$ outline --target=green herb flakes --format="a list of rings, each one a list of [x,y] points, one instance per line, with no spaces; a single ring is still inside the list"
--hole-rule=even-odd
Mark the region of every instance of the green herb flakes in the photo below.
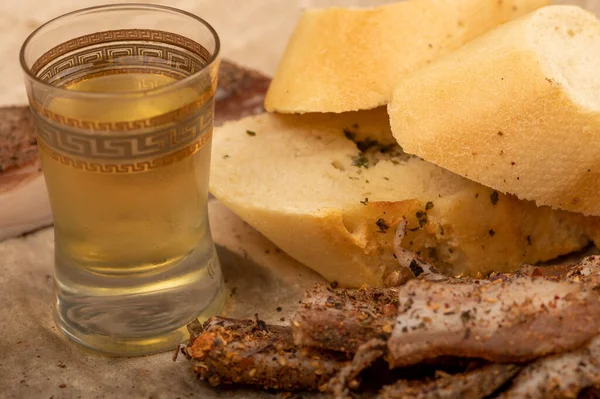
[[[495,206],[498,203],[499,199],[499,193],[496,191],[494,191],[490,196],[491,203]]]
[[[427,224],[428,220],[426,212],[422,211],[418,211],[417,213],[416,211],[416,217],[418,221],[420,229],[421,228]]]
[[[379,229],[379,232],[384,233],[389,229],[389,225],[386,223],[384,219],[380,218],[379,217],[376,221],[376,224]]]
[[[363,154],[359,154],[359,155],[352,157],[352,165],[360,168],[361,167],[368,168],[369,160]]]
[[[344,129],[343,131],[345,136],[348,140],[354,141],[356,137],[356,134],[348,129]]]
[[[378,142],[375,140],[367,138],[367,139],[359,141],[356,141],[357,148],[362,152],[366,152],[367,151],[373,147],[378,145]]]

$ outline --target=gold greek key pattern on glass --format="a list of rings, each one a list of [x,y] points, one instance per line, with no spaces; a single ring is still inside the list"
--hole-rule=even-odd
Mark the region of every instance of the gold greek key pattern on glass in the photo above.
[[[134,160],[142,158],[156,158],[179,150],[198,140],[212,129],[213,119],[212,104],[207,103],[204,109],[185,120],[180,121],[177,125],[165,126],[165,128],[135,135],[127,134],[95,135],[55,126],[36,115],[39,141],[56,151],[63,154],[83,158],[109,161],[110,160]]]
[[[210,59],[210,53],[200,44],[183,36],[163,31],[135,29],[128,29],[100,32],[83,36],[70,40],[51,49],[35,62],[32,70],[42,80],[57,86],[65,86],[85,79],[112,74],[139,72],[159,74],[178,79],[184,78],[205,67]],[[111,131],[133,131],[156,127],[175,122],[196,112],[212,99],[216,90],[216,74],[213,81],[195,83],[195,87],[202,86],[203,92],[197,100],[173,111],[145,119],[110,122],[77,119],[55,113],[42,105],[33,98],[29,100],[34,111],[53,122],[73,128],[96,132]],[[122,68],[110,63],[109,69],[88,73],[81,66],[93,64],[97,66],[115,59],[128,56],[151,56],[168,62],[164,65],[155,62],[145,66],[136,66],[124,64]],[[90,46],[84,50],[76,53],[74,51]],[[211,79],[211,75],[207,73],[205,80]],[[162,44],[148,43],[154,41]]]
[[[75,38],[54,47],[42,55],[33,65],[31,71],[36,76],[45,65],[66,54],[77,50],[83,48],[99,44],[122,41],[131,41],[158,42],[173,45],[187,50],[197,55],[203,59],[205,64],[209,62],[211,56],[207,49],[198,43],[186,37],[174,33],[156,30],[144,29],[120,29],[93,33]]]
[[[61,76],[61,72],[84,65],[96,64],[125,57],[152,57],[168,61],[169,63],[169,68],[182,71],[184,73],[178,75],[173,72],[169,73],[178,79],[192,74],[204,68],[207,64],[206,60],[192,53],[182,51],[163,45],[157,45],[146,43],[127,42],[109,45],[103,45],[70,54],[52,63],[39,73],[38,77],[41,81],[49,83],[55,78],[60,79],[60,87],[74,82]],[[162,70],[166,72],[169,70]]]
[[[212,134],[214,97],[216,86],[216,74],[209,72],[190,84],[190,88],[201,91],[192,102],[172,111],[144,119],[112,121],[84,120],[59,114],[43,106],[47,99],[29,99],[37,124],[39,146],[53,159],[65,165],[86,171],[106,173],[123,173],[142,172],[176,162],[195,153],[210,140]],[[130,29],[100,32],[76,38],[52,48],[33,64],[32,71],[41,80],[53,86],[68,86],[76,82],[106,75],[138,72],[164,75],[179,80],[206,67],[211,57],[210,53],[201,45],[185,37],[164,31]],[[140,80],[140,85],[148,84]],[[145,89],[156,87],[139,87]]]
[[[123,173],[127,173],[142,172],[172,164],[192,155],[201,149],[210,139],[212,135],[212,130],[205,134],[197,141],[177,151],[155,159],[132,163],[107,163],[93,162],[75,158],[57,152],[39,140],[39,147],[48,154],[52,159],[70,167],[91,172],[110,173],[116,174]]]

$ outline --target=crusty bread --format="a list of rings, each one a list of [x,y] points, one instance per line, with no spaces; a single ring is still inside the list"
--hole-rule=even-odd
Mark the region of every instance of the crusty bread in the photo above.
[[[547,4],[549,0],[411,0],[367,9],[334,8],[306,11],[294,31],[278,67],[266,97],[265,106],[267,110],[285,113],[325,112],[341,112],[371,109],[388,103],[395,85],[403,76],[456,49],[481,34],[503,23]]]
[[[388,119],[384,108],[356,113],[291,115],[265,114],[228,123],[214,130],[210,188],[213,195],[286,252],[330,280],[354,288],[363,284],[381,285],[390,271],[399,267],[392,254],[392,242],[397,223],[404,217],[408,222],[408,232],[402,245],[412,249],[447,273],[456,274],[511,270],[521,263],[545,260],[582,248],[592,239],[600,243],[600,220],[545,207],[539,208],[532,203],[501,194],[413,156],[408,156],[387,143],[395,142],[389,130]],[[379,143],[370,142],[366,137],[376,137]]]
[[[405,150],[452,171],[503,192],[516,194],[520,198],[533,200],[538,204],[593,215],[600,215],[600,23],[594,15],[574,6],[549,6],[503,26],[477,39],[455,52],[406,78],[396,89],[389,110],[394,135]]]

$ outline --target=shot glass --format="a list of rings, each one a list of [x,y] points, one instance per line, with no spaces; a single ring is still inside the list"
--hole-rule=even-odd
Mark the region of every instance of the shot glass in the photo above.
[[[175,9],[157,5],[123,4],[88,8],[67,14],[50,21],[33,32],[24,42],[20,55],[30,107],[35,121],[41,160],[54,218],[55,258],[55,291],[54,318],[61,331],[74,341],[93,350],[115,355],[132,356],[170,350],[187,337],[186,324],[197,318],[201,319],[220,312],[224,299],[221,269],[211,236],[207,214],[208,185],[215,95],[219,62],[219,38],[214,29],[200,17]]]

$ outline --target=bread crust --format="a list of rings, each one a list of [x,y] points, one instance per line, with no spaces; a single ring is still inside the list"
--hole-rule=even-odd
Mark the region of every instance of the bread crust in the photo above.
[[[394,136],[404,149],[442,167],[502,192],[516,194],[520,199],[534,200],[536,204],[591,215],[600,215],[600,166],[600,110],[582,103],[582,95],[570,86],[569,80],[579,78],[563,68],[558,72],[554,69],[559,57],[573,63],[583,63],[590,53],[600,51],[600,23],[592,14],[573,6],[549,6],[507,24],[477,39],[446,57],[403,80],[395,90],[392,101],[388,108]],[[580,35],[596,36],[595,48],[580,48],[578,56],[550,54],[539,44],[545,36],[562,30],[575,47]],[[597,70],[588,70],[589,76],[597,75]]]
[[[407,74],[454,50],[490,29],[549,3],[549,0],[410,0],[382,6],[362,9],[334,8],[306,11],[296,26],[277,69],[265,100],[265,109],[283,113],[328,112],[344,112],[376,108],[388,103],[396,83]]]

